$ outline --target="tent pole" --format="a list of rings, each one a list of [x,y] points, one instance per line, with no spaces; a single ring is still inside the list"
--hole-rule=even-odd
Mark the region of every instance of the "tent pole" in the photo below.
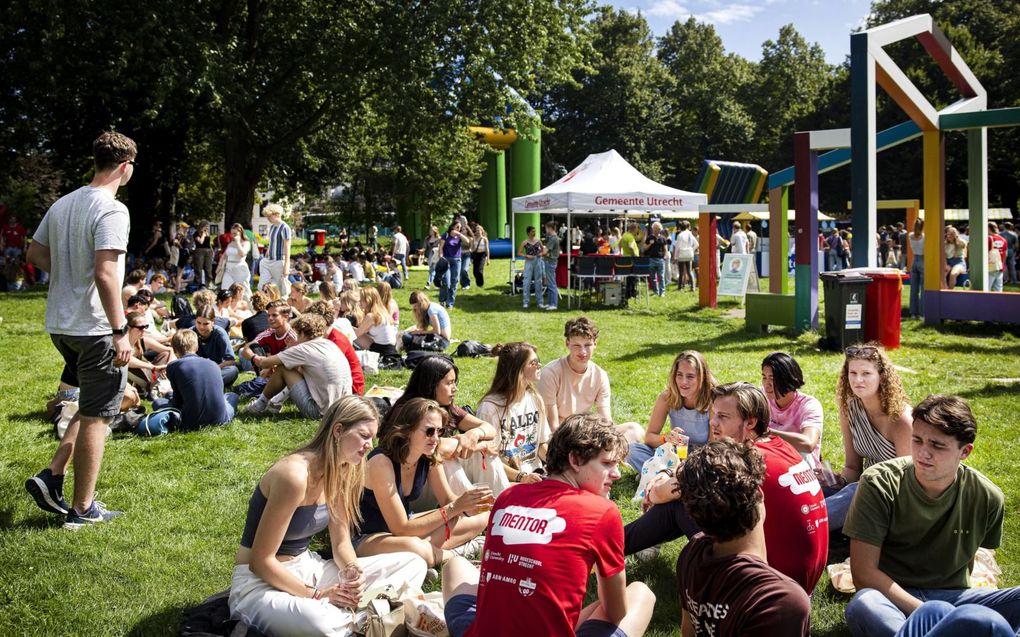
[[[511,297],[515,296],[515,288],[514,284],[515,274],[516,255],[515,234],[515,219],[513,216],[515,213],[511,207],[510,216],[511,214],[510,225],[511,253],[509,261],[509,273],[510,295]]]
[[[572,210],[568,208],[567,211],[567,231],[565,236],[566,242],[568,282],[567,288],[568,300],[568,308],[573,306],[572,305],[573,294],[571,294],[571,279],[570,275],[571,271],[571,254],[572,246],[571,223],[571,214]]]

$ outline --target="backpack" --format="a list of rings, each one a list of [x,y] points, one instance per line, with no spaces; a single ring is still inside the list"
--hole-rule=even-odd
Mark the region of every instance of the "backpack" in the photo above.
[[[427,358],[435,356],[443,357],[453,365],[453,359],[447,354],[440,352],[436,352],[420,350],[416,350],[408,352],[404,360],[404,366],[409,369],[415,369],[419,363]]]
[[[172,299],[170,309],[172,318],[177,319],[185,317],[193,316],[194,313],[189,300],[187,296],[183,294],[175,294]]]
[[[150,413],[141,419],[135,429],[136,434],[142,436],[157,436],[167,434],[180,428],[181,422],[181,412],[173,408],[164,408]]]
[[[397,355],[390,354],[388,355],[381,355],[378,362],[378,369],[383,370],[394,370],[403,368],[404,362],[402,358],[399,354]]]
[[[471,357],[475,358],[485,356],[490,356],[492,353],[492,346],[472,340],[466,340],[459,344],[455,352],[456,357]]]
[[[442,351],[445,347],[444,341],[435,334],[436,333],[417,333],[411,335],[411,341],[405,348],[407,352],[422,350],[434,352]]]

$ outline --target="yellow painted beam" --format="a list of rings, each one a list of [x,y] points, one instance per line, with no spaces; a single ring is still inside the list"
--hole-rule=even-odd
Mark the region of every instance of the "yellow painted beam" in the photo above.
[[[506,150],[516,142],[517,138],[517,132],[513,129],[496,129],[487,127],[471,126],[468,130],[496,150]]]

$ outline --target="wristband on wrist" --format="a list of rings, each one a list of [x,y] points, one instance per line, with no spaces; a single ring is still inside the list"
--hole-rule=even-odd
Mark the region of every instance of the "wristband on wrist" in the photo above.
[[[322,591],[317,587],[314,587],[312,591],[312,599],[316,600],[320,600],[322,595]]]
[[[441,506],[439,509],[444,522],[445,538],[446,541],[449,541],[451,533],[449,523],[449,518],[445,506]]]

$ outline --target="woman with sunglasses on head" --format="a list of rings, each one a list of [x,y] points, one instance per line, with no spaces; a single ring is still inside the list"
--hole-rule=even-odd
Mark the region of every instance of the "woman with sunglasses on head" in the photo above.
[[[498,357],[496,369],[490,389],[478,405],[478,416],[481,420],[495,424],[497,429],[497,437],[490,443],[498,451],[508,477],[512,482],[527,483],[540,481],[543,477],[545,453],[550,434],[544,403],[533,385],[541,375],[541,364],[534,346],[524,341],[495,346],[492,353]]]
[[[353,610],[365,589],[388,584],[398,587],[407,582],[420,587],[428,569],[422,559],[411,552],[391,552],[373,557],[357,556],[351,538],[363,524],[359,505],[364,489],[364,461],[378,430],[378,413],[370,401],[351,395],[334,402],[324,414],[314,440],[276,462],[260,480],[249,501],[246,522],[235,561],[228,602],[232,618],[241,619],[263,633],[275,635],[353,635],[355,618]],[[312,536],[327,528],[334,559],[327,561],[307,549]]]
[[[689,438],[689,449],[697,448],[707,443],[709,436],[709,411],[712,401],[712,390],[717,384],[701,352],[689,350],[678,354],[673,361],[665,389],[659,394],[653,407],[642,443],[631,443],[627,463],[639,473],[645,462],[655,454],[655,450],[666,441],[663,428],[668,417],[671,430],[676,430]]]
[[[477,417],[455,404],[459,369],[449,357],[444,355],[437,355],[424,358],[415,368],[402,395],[394,404],[383,423],[382,429],[384,434],[393,421],[394,415],[405,402],[415,398],[424,398],[436,401],[447,415],[438,449],[438,457],[442,462],[447,481],[456,495],[462,494],[475,483],[484,483],[492,489],[493,494],[497,496],[510,485],[504,466],[490,442],[496,439],[498,434],[494,425]]]
[[[365,490],[359,503],[363,521],[360,532],[352,541],[360,557],[403,551],[415,553],[432,566],[440,565],[456,554],[470,555],[482,548],[479,539],[488,522],[488,508],[493,500],[492,490],[484,486],[473,486],[459,496],[454,496],[437,456],[441,434],[449,419],[448,412],[432,399],[414,398],[392,407],[386,428],[379,436],[379,447],[369,455]],[[423,495],[427,482],[440,508],[416,514],[412,514],[412,503]]]
[[[861,475],[871,465],[898,457],[909,456],[911,452],[912,418],[910,402],[903,389],[899,377],[885,351],[875,343],[847,347],[845,357],[838,381],[836,397],[845,456],[843,471],[833,476],[834,484],[825,488],[830,530],[841,529]],[[822,485],[826,484],[826,476],[822,476]]]

